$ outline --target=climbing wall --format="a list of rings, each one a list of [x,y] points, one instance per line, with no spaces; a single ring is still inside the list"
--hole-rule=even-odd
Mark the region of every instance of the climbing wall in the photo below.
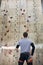
[[[43,28],[42,15],[41,5],[41,1],[39,0],[40,1],[31,0],[33,1],[29,0],[15,0],[17,1],[13,0],[3,0],[1,1],[0,14],[0,31],[1,29],[0,34],[0,39],[1,45],[9,45],[7,46],[16,44],[19,39],[23,38],[22,33],[23,35],[24,30],[25,31],[29,33],[29,36],[28,37],[34,41],[36,43],[43,43],[43,37],[42,39],[43,35]],[[39,3],[39,4],[38,5],[38,3]],[[34,29],[33,30],[33,28],[34,28]]]
[[[40,44],[41,43],[42,45],[43,41],[43,18],[41,6],[41,0],[0,0],[0,47],[3,46],[9,47],[10,46],[15,46],[17,44],[18,40],[22,39],[23,37],[23,32],[26,32],[24,31],[28,32],[29,36],[28,34],[28,38],[33,40],[35,43],[36,44]],[[18,57],[19,59],[19,54],[20,52],[17,53],[15,50],[10,48],[11,49],[6,48],[8,49],[0,48],[0,56],[1,60],[0,61],[0,65],[17,65]],[[42,49],[36,49],[34,56],[34,65],[38,64],[36,65],[40,64],[38,65],[43,65],[43,60],[42,62],[43,58],[43,46]]]

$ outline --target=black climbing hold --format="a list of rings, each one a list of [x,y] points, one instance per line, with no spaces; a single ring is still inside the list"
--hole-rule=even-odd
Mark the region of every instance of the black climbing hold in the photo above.
[[[7,26],[4,27],[7,28]]]
[[[6,33],[3,35],[6,36],[8,34]]]
[[[22,11],[25,12],[25,9]]]
[[[1,38],[1,41],[3,41],[3,38]]]
[[[21,14],[24,15],[24,13]]]
[[[7,10],[6,13],[8,12]]]
[[[28,16],[28,18],[31,18],[31,16]]]
[[[10,17],[11,20],[13,17]]]
[[[26,27],[26,25],[23,26]]]
[[[10,23],[12,21],[7,21]]]
[[[5,17],[7,14],[4,14]]]
[[[26,21],[29,22],[29,20]]]
[[[3,11],[5,11],[4,9]]]
[[[21,9],[20,9],[21,11],[23,10]]]
[[[7,44],[3,45],[6,46],[7,46]]]

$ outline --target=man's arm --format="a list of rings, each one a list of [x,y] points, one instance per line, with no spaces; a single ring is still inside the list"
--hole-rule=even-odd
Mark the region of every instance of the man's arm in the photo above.
[[[18,51],[18,49],[20,45],[17,45],[16,48],[17,53]]]
[[[34,43],[31,43],[32,49],[31,55],[33,56],[35,49]]]
[[[18,49],[20,45],[17,45],[16,48]]]

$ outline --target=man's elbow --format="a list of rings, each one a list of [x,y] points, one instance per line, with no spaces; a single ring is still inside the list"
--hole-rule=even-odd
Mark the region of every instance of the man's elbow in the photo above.
[[[35,51],[35,47],[34,45],[34,49]]]
[[[18,50],[19,46],[19,45],[17,45],[16,47]]]

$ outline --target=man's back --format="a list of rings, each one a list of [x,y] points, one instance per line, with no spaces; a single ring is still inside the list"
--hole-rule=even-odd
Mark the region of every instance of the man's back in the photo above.
[[[25,39],[21,39],[18,44],[20,45],[21,49],[21,53],[28,52],[30,52],[30,46],[32,42],[33,41],[31,41],[27,38],[23,38]]]

